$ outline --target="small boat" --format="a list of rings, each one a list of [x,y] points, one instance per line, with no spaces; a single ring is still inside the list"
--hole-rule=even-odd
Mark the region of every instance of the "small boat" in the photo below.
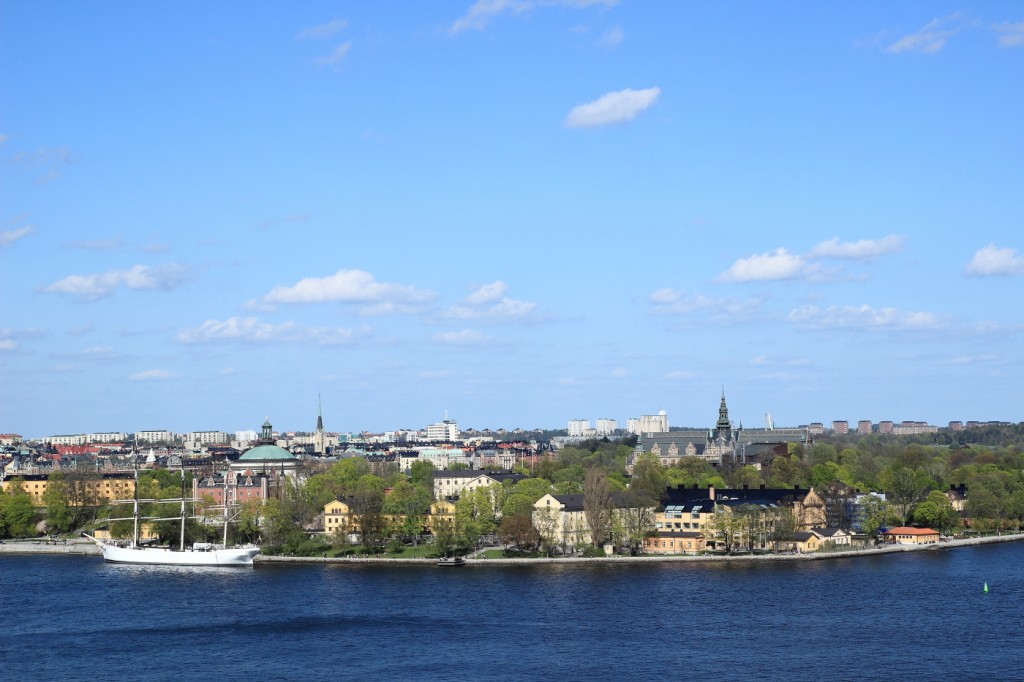
[[[459,567],[463,566],[467,563],[464,558],[460,556],[453,557],[443,557],[438,560],[437,565],[440,567]]]

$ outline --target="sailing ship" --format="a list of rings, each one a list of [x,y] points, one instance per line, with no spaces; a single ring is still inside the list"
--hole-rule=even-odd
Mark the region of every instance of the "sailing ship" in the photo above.
[[[189,548],[185,548],[185,535],[186,521],[189,517],[186,504],[196,502],[195,498],[186,498],[184,494],[184,468],[182,468],[182,494],[180,498],[159,500],[151,499],[140,500],[138,496],[138,468],[135,473],[135,493],[132,500],[116,500],[118,504],[133,503],[133,514],[129,517],[109,520],[133,520],[133,533],[128,546],[122,546],[104,541],[87,534],[82,534],[97,544],[102,551],[105,561],[115,563],[153,565],[196,566],[253,566],[253,557],[259,553],[258,546],[227,547],[227,531],[231,516],[227,498],[227,474],[225,479],[223,544],[195,543]],[[180,520],[179,548],[175,549],[144,546],[139,540],[139,528],[140,520],[155,521]],[[172,517],[140,517],[140,502],[180,503],[180,515]]]

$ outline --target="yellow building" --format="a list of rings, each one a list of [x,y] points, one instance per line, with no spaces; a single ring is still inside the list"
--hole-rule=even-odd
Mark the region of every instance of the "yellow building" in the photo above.
[[[134,496],[135,484],[133,475],[128,473],[103,473],[98,475],[79,478],[65,478],[65,482],[74,486],[82,486],[78,492],[70,496],[72,505],[91,504],[101,504],[120,499],[129,499]],[[19,484],[24,492],[30,495],[33,505],[38,507],[45,506],[45,495],[50,483],[50,474],[28,474],[5,478],[1,484],[5,493]]]

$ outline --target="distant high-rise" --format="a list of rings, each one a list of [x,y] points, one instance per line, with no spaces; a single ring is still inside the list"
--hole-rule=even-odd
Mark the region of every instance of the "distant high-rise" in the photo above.
[[[849,426],[848,421],[844,420],[836,420],[832,422],[832,430],[834,434],[839,435],[843,435],[848,434],[849,430]]]
[[[857,433],[860,435],[871,435],[873,426],[871,420],[859,420],[857,427]]]
[[[665,410],[661,410],[657,415],[641,415],[637,421],[636,430],[632,432],[638,435],[648,433],[666,433],[669,429],[669,425],[667,415]]]
[[[568,423],[567,432],[569,437],[583,437],[590,429],[590,425],[589,420],[583,419],[571,419]]]

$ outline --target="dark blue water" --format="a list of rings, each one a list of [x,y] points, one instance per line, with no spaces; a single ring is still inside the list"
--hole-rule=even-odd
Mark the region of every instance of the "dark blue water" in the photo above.
[[[1024,542],[991,546],[832,561],[767,564],[682,563],[440,569],[431,567],[259,566],[253,569],[186,569],[117,566],[82,557],[0,557],[0,680],[132,680],[523,679],[705,679],[869,680],[1024,679]]]

